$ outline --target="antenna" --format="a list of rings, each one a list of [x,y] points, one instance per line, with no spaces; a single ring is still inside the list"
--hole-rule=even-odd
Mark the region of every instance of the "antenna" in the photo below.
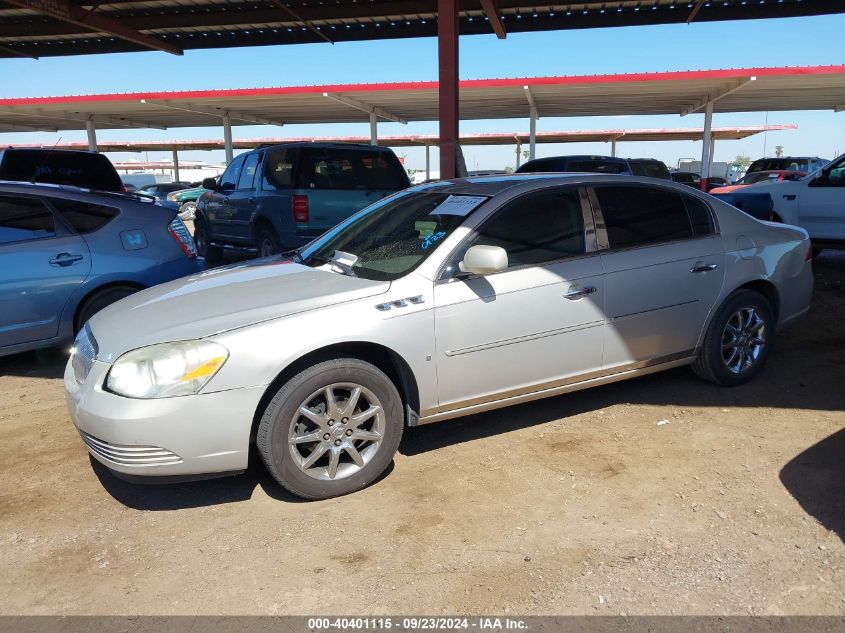
[[[30,183],[35,185],[38,174],[45,165],[47,161],[62,139],[62,137],[59,137],[55,144],[48,150],[43,159],[41,163],[36,169],[33,173]]]

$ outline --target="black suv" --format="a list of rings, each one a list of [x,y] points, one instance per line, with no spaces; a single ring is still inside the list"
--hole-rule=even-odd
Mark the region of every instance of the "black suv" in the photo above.
[[[197,201],[194,237],[199,251],[210,263],[218,259],[224,246],[257,251],[260,256],[267,256],[303,245],[363,208],[394,192],[410,185],[407,174],[392,149],[375,146],[339,143],[290,143],[264,147],[236,156],[219,179],[205,179],[202,186],[208,189]]]
[[[101,154],[87,151],[8,147],[0,151],[0,180],[66,185],[70,185],[85,189],[116,192],[125,191],[123,184],[114,167],[107,157]]]

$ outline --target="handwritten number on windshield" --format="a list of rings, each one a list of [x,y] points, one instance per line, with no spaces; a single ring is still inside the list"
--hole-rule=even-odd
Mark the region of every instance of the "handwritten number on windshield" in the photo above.
[[[446,236],[446,231],[440,231],[429,235],[424,238],[422,244],[422,249],[426,250],[433,244]]]

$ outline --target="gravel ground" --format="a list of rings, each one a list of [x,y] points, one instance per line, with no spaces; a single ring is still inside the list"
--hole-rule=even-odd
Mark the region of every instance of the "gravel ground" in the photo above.
[[[753,384],[725,390],[700,381],[685,368],[407,432],[391,471],[374,487],[344,498],[306,504],[290,497],[257,466],[238,478],[170,486],[146,487],[122,483],[91,463],[66,414],[60,377],[65,359],[60,352],[38,352],[0,360],[0,614],[357,614],[438,613],[559,614],[845,614],[845,254],[826,254],[817,261],[814,309],[804,321],[781,334],[766,370]]]

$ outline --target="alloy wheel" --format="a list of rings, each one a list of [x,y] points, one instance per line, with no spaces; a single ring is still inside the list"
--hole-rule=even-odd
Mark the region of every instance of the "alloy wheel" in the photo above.
[[[354,475],[366,466],[379,450],[385,431],[385,415],[383,407],[373,392],[359,384],[351,383],[333,383],[313,393],[303,401],[291,421],[288,436],[289,448],[295,463],[304,474],[319,480],[338,480]]]
[[[754,366],[760,357],[766,342],[766,323],[754,306],[746,306],[734,313],[727,321],[722,334],[722,359],[729,371],[735,374],[741,374]]]

